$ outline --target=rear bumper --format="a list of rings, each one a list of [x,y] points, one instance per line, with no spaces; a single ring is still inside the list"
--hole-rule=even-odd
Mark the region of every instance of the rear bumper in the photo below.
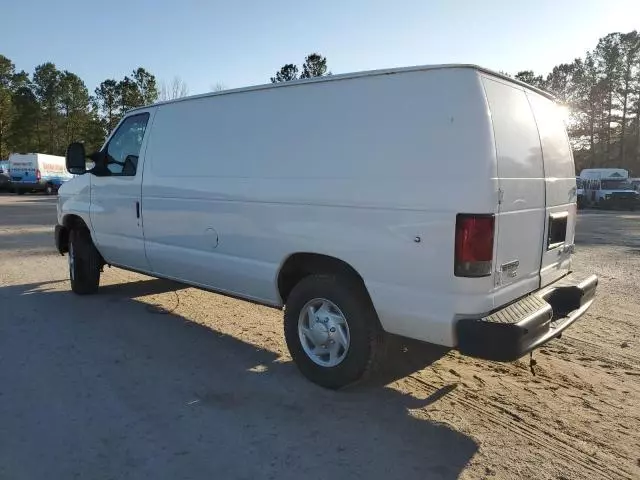
[[[30,182],[12,181],[12,186],[14,189],[28,191],[41,191],[45,189],[46,185],[45,183],[37,182]]]
[[[54,179],[52,180],[42,180],[38,182],[30,182],[12,181],[11,186],[15,189],[23,190],[28,191],[42,191],[46,190],[47,186],[51,185],[56,192],[59,189],[63,182]]]
[[[567,328],[584,314],[593,302],[598,281],[596,276],[581,277],[571,274],[548,286],[482,318],[460,319],[456,325],[458,344],[457,348],[462,354],[484,359],[500,361],[512,361],[517,359],[557,337]]]

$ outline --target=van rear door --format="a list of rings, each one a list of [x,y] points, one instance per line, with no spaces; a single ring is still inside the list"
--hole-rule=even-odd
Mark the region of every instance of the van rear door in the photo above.
[[[483,75],[482,79],[486,94],[493,128],[497,163],[497,211],[495,229],[494,292],[494,305],[498,307],[539,288],[545,213],[545,194],[544,169],[539,135],[534,116],[524,87],[500,78]]]
[[[526,93],[537,123],[544,165],[546,210],[545,211],[545,226],[540,274],[541,278],[541,286],[546,286],[569,272],[573,247],[577,208],[576,205],[577,193],[574,162],[563,119],[553,101],[531,90],[527,90]]]
[[[12,154],[9,159],[9,165],[12,183],[16,186],[28,186],[38,184],[37,171],[37,158],[35,154]]]

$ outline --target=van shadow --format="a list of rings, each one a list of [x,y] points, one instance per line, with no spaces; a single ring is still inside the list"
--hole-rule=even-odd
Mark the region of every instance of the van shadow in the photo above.
[[[472,439],[443,425],[412,416],[409,411],[439,400],[436,394],[423,401],[383,386],[386,381],[437,356],[436,351],[417,353],[389,368],[377,382],[336,392],[321,389],[304,379],[290,361],[283,362],[275,352],[239,340],[175,314],[156,315],[134,297],[179,291],[183,286],[162,280],[153,279],[102,288],[99,295],[83,298],[59,289],[60,281],[0,287],[0,353],[0,412],[3,447],[0,451],[0,478],[203,478],[386,478],[457,478],[479,448]]]

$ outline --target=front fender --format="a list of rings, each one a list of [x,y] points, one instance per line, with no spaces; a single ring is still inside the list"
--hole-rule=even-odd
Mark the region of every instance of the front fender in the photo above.
[[[60,188],[58,192],[57,217],[58,223],[60,225],[68,226],[70,216],[79,217],[92,232],[90,213],[91,198],[90,191],[90,176],[88,174],[76,177],[71,180],[64,183]]]

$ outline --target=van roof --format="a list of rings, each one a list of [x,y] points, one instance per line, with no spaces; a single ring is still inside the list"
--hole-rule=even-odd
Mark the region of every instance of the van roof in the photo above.
[[[628,179],[629,174],[626,169],[616,168],[592,168],[590,169],[583,169],[580,173],[580,177],[584,179]]]
[[[364,71],[304,79],[299,79],[285,82],[273,83],[238,88],[183,97],[171,100],[157,102],[152,105],[160,105],[169,104],[203,98],[238,93],[276,88],[282,88],[291,87],[303,84],[315,83],[330,82],[363,77],[387,75],[410,72],[443,69],[473,69],[525,87],[553,100],[556,100],[551,94],[543,90],[537,88],[501,73],[482,67],[472,64],[440,64],[436,65],[426,65]],[[151,106],[147,105],[130,110],[131,112]]]

